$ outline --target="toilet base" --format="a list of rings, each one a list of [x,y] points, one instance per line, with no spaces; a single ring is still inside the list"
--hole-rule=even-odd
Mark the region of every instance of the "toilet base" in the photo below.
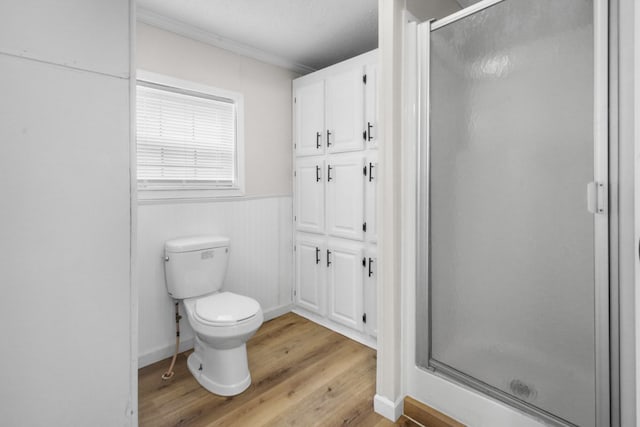
[[[189,370],[200,385],[212,393],[223,396],[231,396],[239,394],[248,388],[251,383],[251,378],[248,367],[246,348],[245,344],[235,348],[221,350],[210,347],[203,343],[196,336],[195,345],[195,351],[188,358],[187,363]]]

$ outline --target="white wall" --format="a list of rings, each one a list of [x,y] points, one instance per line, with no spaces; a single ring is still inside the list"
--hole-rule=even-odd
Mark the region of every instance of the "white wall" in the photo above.
[[[133,425],[136,385],[131,382],[130,195],[129,47],[130,1],[71,0],[63,2],[24,1],[0,3],[0,70],[0,179],[3,199],[0,214],[0,265],[3,294],[0,304],[0,332],[3,342],[0,417],[3,425],[22,426],[81,425]]]
[[[175,344],[175,324],[173,318],[173,303],[166,291],[162,259],[164,240],[182,236],[198,234],[218,234],[230,237],[232,248],[224,289],[255,298],[259,301],[267,318],[288,311],[291,303],[292,277],[292,143],[291,92],[293,72],[227,51],[152,26],[138,23],[137,68],[242,93],[245,101],[245,169],[246,197],[181,203],[141,204],[138,208],[137,280],[139,285],[139,365],[143,366],[171,355]],[[181,323],[182,348],[189,348],[194,336],[185,317]]]

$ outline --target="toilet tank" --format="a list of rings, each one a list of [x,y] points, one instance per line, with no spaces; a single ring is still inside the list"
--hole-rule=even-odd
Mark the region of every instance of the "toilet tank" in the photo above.
[[[227,237],[213,236],[195,236],[170,240],[165,242],[165,276],[167,289],[170,296],[175,299],[182,299],[196,297],[211,293],[221,289],[226,272],[228,262],[230,241]]]

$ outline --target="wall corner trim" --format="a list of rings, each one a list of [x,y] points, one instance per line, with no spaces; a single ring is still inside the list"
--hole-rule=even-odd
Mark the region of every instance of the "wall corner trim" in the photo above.
[[[403,397],[400,397],[394,402],[383,396],[376,394],[374,397],[374,411],[377,413],[394,422],[398,420],[403,413],[403,404],[404,400]]]
[[[263,51],[259,49],[221,36],[206,30],[196,27],[175,19],[168,17],[147,9],[138,7],[137,10],[136,19],[140,22],[166,30],[219,48],[269,64],[290,70],[300,74],[307,74],[316,70],[311,67],[291,61],[276,55]]]

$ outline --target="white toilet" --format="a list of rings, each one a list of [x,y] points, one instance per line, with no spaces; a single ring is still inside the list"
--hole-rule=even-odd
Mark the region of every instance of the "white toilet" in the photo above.
[[[258,302],[251,298],[228,292],[220,292],[226,272],[229,254],[229,239],[225,237],[209,236],[197,236],[176,239],[165,242],[165,272],[167,289],[172,298],[183,300],[188,320],[196,335],[195,342],[195,351],[188,357],[188,368],[199,383],[206,389],[218,395],[227,396],[236,395],[248,388],[251,383],[246,350],[246,342],[256,332],[263,322],[263,312]]]

